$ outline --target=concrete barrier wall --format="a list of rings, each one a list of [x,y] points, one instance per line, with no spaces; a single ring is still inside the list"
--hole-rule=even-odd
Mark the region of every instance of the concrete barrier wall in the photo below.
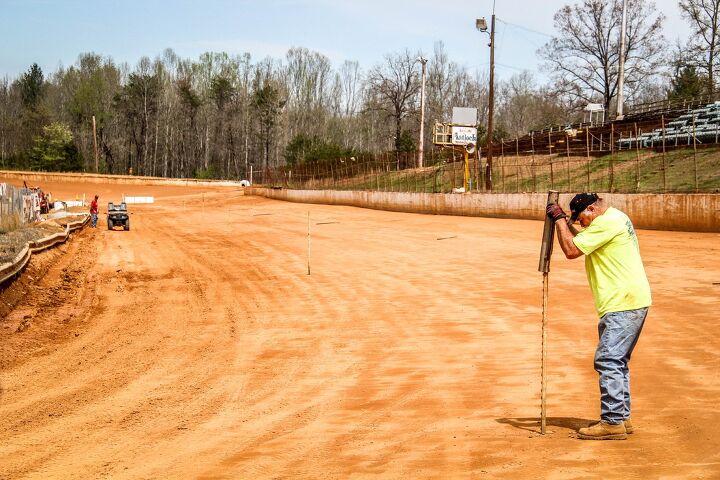
[[[245,195],[257,195],[275,199],[294,202],[339,205],[412,213],[473,216],[538,220],[543,218],[547,194],[445,194],[316,190],[293,190],[250,187],[245,190]],[[613,205],[629,215],[636,228],[645,229],[712,232],[720,232],[720,194],[620,194],[598,193]],[[560,203],[566,211],[573,194],[560,194]]]
[[[247,187],[244,193],[295,202],[342,205],[412,213],[527,219],[542,219],[547,194],[522,193],[518,194],[446,194],[317,190],[294,190]],[[617,194],[601,193],[610,203],[628,214],[637,228],[663,230],[720,232],[720,194]],[[240,182],[114,175],[105,175],[82,173],[61,173],[0,171],[0,178],[27,180],[30,184],[53,181],[170,186],[204,186],[241,188]],[[560,194],[561,205],[566,208],[573,194]]]
[[[121,175],[113,175],[86,173],[63,173],[41,172],[8,171],[0,170],[0,178],[15,180],[26,180],[29,186],[44,182],[78,182],[135,185],[180,186],[199,186],[222,187],[224,186],[241,188],[240,182],[217,180],[179,179],[173,179],[169,178]]]
[[[4,284],[13,278],[24,269],[33,254],[52,247],[58,244],[63,243],[69,238],[71,232],[82,228],[89,223],[89,216],[85,216],[83,220],[69,223],[66,225],[64,233],[59,233],[51,235],[35,241],[29,241],[13,261],[0,265],[0,285]]]

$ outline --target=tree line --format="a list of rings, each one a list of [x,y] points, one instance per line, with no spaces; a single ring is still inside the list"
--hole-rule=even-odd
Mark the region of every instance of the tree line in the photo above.
[[[407,49],[385,55],[382,61],[366,70],[352,60],[335,67],[323,54],[299,47],[290,49],[282,59],[268,58],[254,61],[250,54],[206,53],[195,59],[183,59],[170,48],[153,59],[144,56],[132,67],[94,53],[81,53],[74,65],[46,74],[34,63],[19,78],[0,80],[0,167],[64,171],[99,171],[108,173],[187,178],[246,178],[251,167],[257,169],[391,151],[414,151],[418,146],[422,52]],[[610,113],[617,98],[622,0],[584,0],[563,7],[554,15],[555,36],[537,52],[551,81],[539,86],[532,72],[522,71],[496,85],[496,119],[492,139],[513,137],[544,126],[577,121],[587,102],[602,103]],[[670,48],[662,33],[663,16],[649,0],[628,0],[625,70],[626,99],[636,103],[715,93],[720,27],[720,0],[680,0],[679,5],[693,32],[687,41]],[[449,58],[441,41],[436,43],[427,65],[424,147],[430,149],[432,123],[450,120],[453,106],[477,106],[480,141],[487,142],[488,72],[473,72]]]

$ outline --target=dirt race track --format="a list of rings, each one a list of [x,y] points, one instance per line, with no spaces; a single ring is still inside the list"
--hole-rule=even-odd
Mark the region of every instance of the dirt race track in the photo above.
[[[567,261],[556,246],[551,275],[548,341],[548,435],[539,436],[542,277],[537,271],[542,222],[414,215],[352,208],[286,203],[242,195],[240,190],[60,184],[45,186],[57,197],[100,191],[102,204],[126,195],[156,195],[156,204],[131,206],[131,231],[107,231],[102,212],[98,230],[85,229],[64,246],[35,256],[21,278],[1,295],[7,314],[0,324],[0,478],[401,478],[720,479],[720,234],[639,231],[639,238],[655,301],[632,362],[634,434],[625,442],[578,441],[575,431],[598,417],[597,377],[592,365],[597,323],[581,260]],[[311,226],[311,276],[307,272],[308,212]]]

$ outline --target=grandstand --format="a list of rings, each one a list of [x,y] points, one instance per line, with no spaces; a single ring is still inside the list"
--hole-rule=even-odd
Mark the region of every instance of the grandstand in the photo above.
[[[647,133],[622,139],[617,142],[618,149],[641,148],[652,148],[663,145],[678,146],[697,144],[703,144],[718,143],[718,136],[720,132],[720,102],[714,102],[702,108],[695,109],[679,116],[666,124],[664,128],[656,128]]]
[[[513,139],[505,139],[493,143],[493,150],[498,154],[523,156],[532,155],[602,156],[614,151],[641,148],[669,149],[687,146],[698,146],[718,143],[720,139],[720,101],[706,103],[710,98],[705,98],[694,101],[678,103],[664,102],[640,106],[623,119],[597,124],[584,123],[555,126],[532,132],[525,136]]]

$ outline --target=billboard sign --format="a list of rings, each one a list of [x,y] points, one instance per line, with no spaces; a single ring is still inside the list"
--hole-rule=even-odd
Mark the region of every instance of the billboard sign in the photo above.
[[[477,130],[475,127],[459,126],[452,126],[452,144],[457,145],[466,145],[470,143],[477,144]]]
[[[452,124],[465,125],[471,126],[477,124],[477,108],[459,107],[453,107],[452,116]]]

